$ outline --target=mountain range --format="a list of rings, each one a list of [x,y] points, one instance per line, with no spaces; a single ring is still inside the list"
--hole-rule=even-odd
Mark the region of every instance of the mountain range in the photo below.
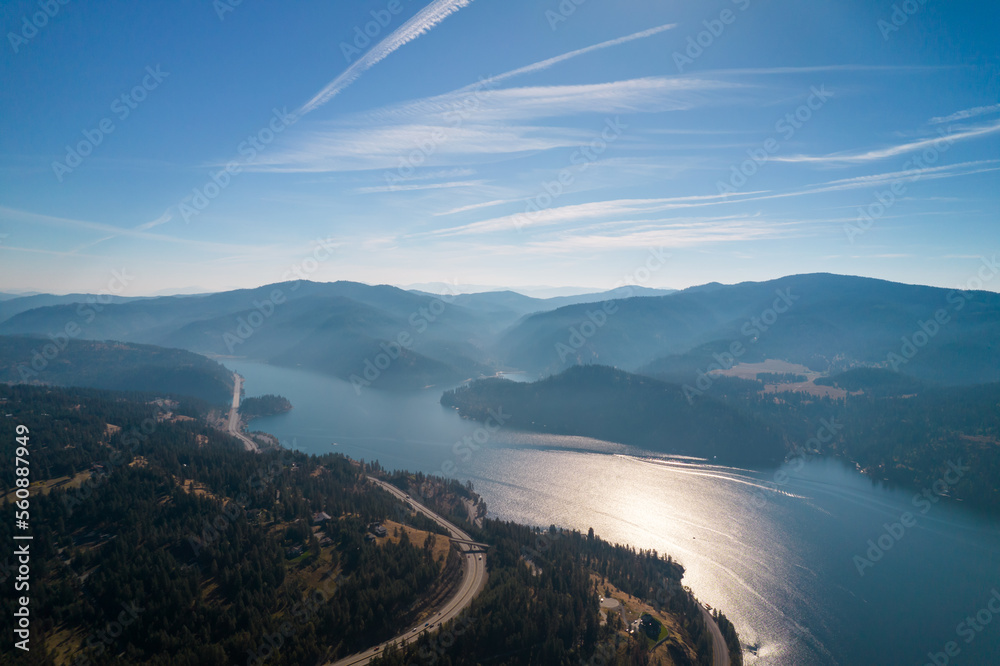
[[[808,274],[730,285],[714,283],[668,293],[637,287],[623,287],[610,292],[539,299],[508,291],[445,295],[349,282],[289,282],[212,294],[131,299],[99,299],[86,295],[21,297],[0,302],[0,335],[73,336],[83,339],[114,340],[178,348],[212,356],[242,357],[287,366],[302,366],[380,389],[412,389],[453,383],[514,368],[536,376],[548,376],[578,364],[599,363],[687,385],[711,367],[778,358],[824,374],[862,366],[885,367],[922,380],[948,385],[1000,381],[1000,294],[983,291],[959,291],[830,274]]]

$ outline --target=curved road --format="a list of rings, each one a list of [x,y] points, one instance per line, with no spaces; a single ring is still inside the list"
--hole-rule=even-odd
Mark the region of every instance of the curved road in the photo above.
[[[707,609],[699,602],[700,609],[704,616],[712,637],[713,666],[730,666],[730,659],[727,645],[721,631],[713,618]]]
[[[485,556],[466,552],[472,547],[459,543],[459,548],[463,553],[462,579],[456,592],[432,617],[427,624],[421,623],[408,629],[395,637],[379,645],[357,654],[344,658],[327,666],[360,666],[369,663],[374,657],[378,656],[390,645],[404,646],[423,632],[437,628],[443,623],[454,618],[468,606],[485,583],[486,577],[486,569]],[[405,493],[394,486],[369,476],[368,479],[404,502],[409,502],[414,509],[430,518],[446,529],[452,538],[473,541],[469,535],[437,514],[415,501]]]

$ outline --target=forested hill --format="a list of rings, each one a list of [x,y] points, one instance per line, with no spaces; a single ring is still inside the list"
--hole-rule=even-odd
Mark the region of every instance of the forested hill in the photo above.
[[[718,459],[720,463],[749,465],[776,462],[784,459],[785,449],[781,437],[767,425],[725,404],[709,399],[688,402],[679,386],[603,366],[574,366],[560,374],[532,383],[521,383],[495,378],[479,380],[445,393],[441,400],[443,405],[456,407],[463,417],[485,420],[490,410],[502,409],[509,419],[507,426],[531,431],[590,437],[637,446],[659,452]]]
[[[953,462],[977,471],[957,478],[944,493],[970,507],[1000,514],[1000,383],[963,387],[937,386],[880,368],[857,368],[834,376],[817,378],[813,388],[833,387],[843,395],[801,391],[795,375],[761,374],[774,383],[765,389],[764,381],[715,376],[707,392],[688,403],[680,386],[601,366],[579,366],[531,384],[493,378],[475,381],[443,394],[441,404],[456,407],[462,416],[483,421],[501,409],[507,426],[535,432],[588,436],[638,446],[655,451],[711,458],[717,454],[718,462],[752,466],[800,455],[833,455],[853,465],[872,478],[918,491],[932,487]]]
[[[245,398],[240,405],[240,413],[246,419],[250,419],[284,413],[292,409],[292,405],[288,399],[281,396],[270,394],[265,395]]]
[[[448,595],[460,565],[436,523],[411,511],[365,478],[383,472],[332,454],[318,457],[290,451],[248,452],[233,438],[206,425],[203,402],[165,402],[137,394],[44,386],[0,385],[0,408],[5,424],[26,426],[31,486],[31,652],[25,659],[8,640],[0,647],[0,663],[204,665],[259,663],[280,666],[326,663],[383,641],[430,614],[430,601]],[[491,522],[472,533],[490,546],[490,577],[480,610],[503,611],[505,640],[516,639],[521,653],[495,663],[510,664],[548,663],[547,654],[590,660],[599,650],[597,623],[597,577],[630,592],[663,599],[657,617],[674,631],[659,649],[680,651],[678,664],[709,664],[693,599],[680,587],[680,567],[665,558],[611,546],[594,537],[569,536],[553,547],[540,546],[537,535],[525,527]],[[13,515],[15,446],[0,447],[0,490],[5,514]],[[608,664],[649,663],[624,656],[645,654],[653,644],[619,630],[612,643],[623,645],[621,659],[605,660]],[[14,595],[0,597],[0,632],[13,636]],[[540,553],[534,563],[546,574],[534,576],[520,554],[530,547]],[[455,490],[471,497],[471,488],[423,478],[426,486]],[[0,585],[10,585],[14,570],[10,556],[0,564]],[[386,537],[367,538],[370,524],[382,521],[390,528]],[[0,520],[0,541],[12,543],[14,522]],[[468,625],[478,619],[467,614],[458,620]]]
[[[185,350],[122,342],[81,340],[61,337],[0,336],[0,382],[88,387],[128,391],[144,391],[192,396],[219,405],[231,402],[233,387],[232,373],[220,364],[203,356]]]
[[[684,568],[669,556],[606,542],[592,532],[564,531],[552,525],[546,530],[486,518],[481,525],[462,525],[476,540],[490,543],[490,576],[486,587],[464,616],[446,626],[436,635],[425,635],[405,650],[389,650],[373,666],[400,666],[437,663],[455,666],[504,665],[596,664],[645,666],[655,664],[712,665],[711,638],[698,602],[682,582]],[[390,481],[437,512],[461,523],[467,510],[460,500],[464,488],[454,480],[443,488],[430,476],[395,472]],[[730,652],[732,666],[742,666],[742,649],[734,628],[721,612],[715,615]],[[600,611],[597,602],[600,597],[611,597],[622,603],[620,613]],[[631,621],[645,618],[640,630],[632,632]]]

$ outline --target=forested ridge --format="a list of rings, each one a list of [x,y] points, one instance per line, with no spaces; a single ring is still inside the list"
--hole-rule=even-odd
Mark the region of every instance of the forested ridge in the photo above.
[[[59,459],[71,449],[72,468],[85,468],[83,478],[44,491],[36,484],[31,496],[33,651],[17,663],[60,664],[245,664],[264,654],[268,664],[305,664],[351,652],[393,635],[416,601],[437,580],[442,563],[433,561],[429,550],[406,539],[377,546],[365,539],[368,523],[390,517],[400,520],[396,500],[366,483],[361,467],[340,456],[311,457],[286,450],[252,455],[226,434],[211,430],[199,420],[163,421],[161,406],[102,391],[0,385],[0,399],[6,422],[29,425],[33,482],[61,472]],[[6,446],[0,456],[5,490],[13,487],[11,450]],[[313,515],[320,510],[334,518],[323,523],[325,546],[313,530]],[[13,600],[4,596],[3,632],[11,636]],[[1,521],[0,539],[11,544],[11,521]],[[6,641],[0,660],[13,659],[13,647]],[[1,575],[6,580],[10,572],[8,550]],[[123,633],[110,640],[108,627]]]
[[[344,656],[391,637],[416,620],[426,608],[421,599],[446,592],[458,555],[434,555],[436,524],[407,510],[364,478],[383,471],[331,454],[319,457],[284,450],[253,454],[203,420],[210,406],[197,400],[165,400],[156,395],[18,385],[0,385],[0,409],[6,431],[21,423],[30,429],[32,572],[31,584],[32,652],[23,655],[6,642],[0,650],[0,663],[209,665],[234,664],[316,664]],[[648,649],[596,626],[598,576],[634,594],[660,594],[664,610],[676,615],[682,628],[674,640],[704,653],[703,627],[693,599],[680,585],[681,567],[670,560],[564,531],[546,546],[529,527],[487,520],[481,527],[469,526],[475,538],[490,543],[490,579],[482,596],[463,618],[489,616],[470,637],[467,660],[495,648],[518,652],[495,663],[551,664],[594,655],[603,636],[625,657]],[[405,531],[376,543],[367,533],[371,524],[389,519],[427,535],[414,543]],[[5,511],[12,511],[14,479],[11,446],[0,448],[0,469]],[[439,497],[477,498],[470,487],[421,476],[421,483]],[[14,600],[5,595],[0,629],[11,636]],[[534,548],[541,575],[526,573],[525,548]],[[7,584],[13,571],[8,550],[0,564],[0,577]],[[12,521],[0,521],[0,541],[12,544]],[[456,504],[441,509],[461,520]],[[703,663],[700,657],[678,663]]]
[[[444,393],[441,403],[456,407],[464,417],[485,421],[491,410],[501,409],[509,416],[508,426],[525,430],[589,436],[663,452],[713,458],[722,463],[759,466],[797,455],[832,455],[857,466],[874,480],[895,484],[918,491],[932,487],[953,464],[973,469],[948,487],[947,495],[979,510],[1000,514],[1000,383],[942,387],[884,368],[857,368],[829,377],[816,378],[815,384],[843,389],[841,397],[818,395],[792,390],[765,391],[765,382],[794,383],[805,378],[793,373],[760,373],[757,380],[712,375],[705,393],[686,402],[681,383],[668,383],[602,366],[581,366],[530,384],[492,378],[479,380]]]
[[[583,436],[623,443],[656,451],[718,459],[719,463],[749,465],[780,462],[785,453],[781,437],[770,426],[753,415],[712,399],[688,402],[678,386],[605,366],[574,366],[560,374],[531,383],[516,382],[498,378],[481,379],[444,393],[441,400],[443,405],[456,407],[462,416],[484,421],[491,411],[501,408],[509,416],[506,426],[538,432]]]
[[[90,387],[126,391],[150,391],[195,397],[219,405],[228,404],[233,390],[232,375],[224,366],[199,354],[184,350],[125,342],[76,339],[62,334],[52,337],[14,335],[0,336],[0,382]]]
[[[471,489],[454,481],[443,484],[419,474],[395,473],[389,480],[429,507],[461,524],[475,539],[491,544],[489,565],[491,574],[484,591],[464,614],[435,636],[426,636],[405,650],[390,650],[376,664],[380,666],[400,666],[414,663],[450,666],[483,664],[520,665],[621,664],[711,664],[711,639],[697,601],[682,583],[684,568],[671,557],[602,540],[591,530],[586,534],[550,526],[547,530],[487,518],[479,525],[467,522],[462,499],[472,499]],[[610,614],[606,623],[600,622],[598,599],[610,586],[627,595],[631,595],[676,622],[659,645],[642,635],[630,633],[617,616]],[[719,623],[728,642],[734,665],[743,664],[740,643],[732,626],[721,613]]]
[[[1000,515],[1000,383],[966,387],[926,387],[915,393],[891,392],[883,383],[876,391],[836,398],[812,396],[793,392],[781,394],[780,401],[769,395],[743,394],[731,400],[742,408],[751,410],[783,432],[788,443],[790,455],[831,455],[853,463],[871,478],[919,491],[930,488],[941,479],[951,463],[969,468],[954,484],[948,483],[947,495],[977,510]],[[898,385],[911,392],[913,385],[901,380]]]

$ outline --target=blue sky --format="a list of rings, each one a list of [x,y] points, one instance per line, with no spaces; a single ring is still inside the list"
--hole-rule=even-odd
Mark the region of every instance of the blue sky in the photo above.
[[[614,286],[631,280],[655,288],[767,279],[794,273],[824,271],[951,287],[964,286],[997,250],[1000,209],[1000,11],[994,3],[817,1],[808,3],[721,0],[695,3],[625,0],[383,0],[345,3],[206,0],[159,3],[52,1],[45,16],[44,2],[4,2],[0,90],[0,291],[100,292],[125,271],[127,295],[254,286],[297,276],[396,284],[441,281],[461,284]],[[651,253],[670,254],[661,269],[643,270]]]

